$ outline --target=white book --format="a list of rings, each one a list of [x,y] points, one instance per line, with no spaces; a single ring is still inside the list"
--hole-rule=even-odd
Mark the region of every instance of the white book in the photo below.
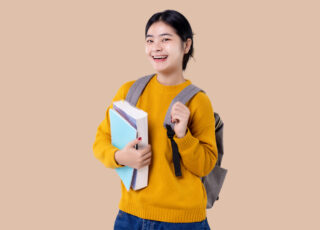
[[[148,144],[148,114],[144,111],[132,105],[128,102],[124,100],[113,102],[113,108],[131,124],[137,131],[137,136],[142,138],[141,142],[138,144],[137,149],[145,148]],[[131,186],[133,190],[137,190],[146,187],[148,184],[148,179],[149,165],[139,169],[134,169],[133,177],[132,181]]]

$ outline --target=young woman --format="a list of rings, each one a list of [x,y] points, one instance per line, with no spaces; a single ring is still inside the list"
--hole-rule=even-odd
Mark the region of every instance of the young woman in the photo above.
[[[127,191],[121,181],[122,194],[119,206],[119,211],[113,228],[117,230],[128,229],[132,230],[145,229],[187,230],[210,229],[206,216],[206,208],[207,198],[206,191],[200,179],[205,176],[214,168],[218,155],[214,131],[215,123],[213,110],[210,100],[204,92],[199,92],[185,104],[176,101],[171,110],[171,117],[174,124],[174,139],[179,149],[182,177],[176,177],[172,157],[172,151],[170,141],[167,136],[167,131],[162,124],[172,99],[182,90],[192,83],[182,75],[186,68],[189,58],[193,53],[193,32],[187,19],[179,12],[172,10],[155,13],[148,21],[145,30],[145,52],[153,67],[156,72],[147,85],[140,97],[136,106],[148,113],[149,146],[137,150],[133,147],[141,140],[137,139],[129,143],[124,149],[120,150],[111,145],[109,115],[109,109],[112,108],[112,104],[108,107],[105,118],[98,128],[95,142],[93,146],[94,155],[108,168],[114,168],[126,165],[138,169],[149,164],[149,177],[148,186],[140,190],[135,191],[131,189]],[[131,80],[123,84],[111,102],[124,99],[135,80]]]

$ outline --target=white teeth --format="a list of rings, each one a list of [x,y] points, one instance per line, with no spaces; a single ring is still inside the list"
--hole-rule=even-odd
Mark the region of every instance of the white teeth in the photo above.
[[[168,56],[166,56],[155,56],[152,58],[164,58]]]

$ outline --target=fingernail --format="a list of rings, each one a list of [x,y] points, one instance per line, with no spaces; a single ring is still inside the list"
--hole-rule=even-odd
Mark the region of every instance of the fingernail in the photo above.
[[[139,137],[138,140],[142,140],[142,137]]]

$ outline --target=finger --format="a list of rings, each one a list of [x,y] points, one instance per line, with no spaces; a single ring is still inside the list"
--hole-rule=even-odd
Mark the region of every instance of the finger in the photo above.
[[[185,109],[181,108],[176,108],[172,110],[172,114],[177,113],[182,113],[186,111]]]
[[[172,110],[171,113],[171,118],[175,118],[173,117],[177,114],[188,114],[188,110],[187,110],[184,108],[176,108]]]
[[[150,158],[151,158],[152,153],[150,152],[148,152],[148,153],[142,156],[141,160],[144,161]]]
[[[185,104],[180,101],[178,101],[173,104],[176,106],[181,106],[182,105],[183,106]]]
[[[179,102],[175,103],[172,107],[172,110],[174,110],[178,108],[183,108],[183,105],[178,103]]]
[[[143,148],[139,150],[139,151],[141,155],[142,156],[146,154],[151,151],[151,147],[152,146],[148,145]]]
[[[149,158],[141,163],[143,164],[141,165],[145,166],[150,165],[151,161],[151,158]]]
[[[176,107],[174,111],[175,112],[188,113],[188,111],[190,111],[188,107],[184,106],[179,106],[181,107]]]
[[[147,148],[143,149],[143,156],[148,155],[146,154],[151,153],[151,147],[145,147]]]
[[[172,116],[172,120],[176,119],[178,117],[186,117],[187,115],[188,114],[184,111],[177,111],[173,112]]]
[[[178,123],[182,120],[181,119],[177,114],[172,120],[173,123]]]
[[[172,113],[172,119],[177,118],[178,115],[180,117],[183,116],[185,113],[181,111],[176,111]]]
[[[149,158],[143,161],[141,161],[137,164],[139,165],[138,168],[139,169],[144,167],[150,164],[151,160],[151,158]]]
[[[187,106],[181,102],[179,101],[175,104],[174,108],[182,108],[183,109],[187,108]]]
[[[172,123],[178,122],[177,114],[174,113],[171,118]]]
[[[175,109],[171,111],[172,116],[176,115],[174,114],[178,114],[189,115],[190,114],[190,110],[186,107],[187,108],[183,108],[179,107],[181,108],[175,108]]]
[[[134,146],[142,141],[138,139],[140,138],[137,138],[133,140],[127,144],[129,147],[136,147]]]
[[[174,123],[178,122],[176,123],[178,123],[182,121],[186,121],[187,120],[187,116],[186,115],[182,115],[179,114],[175,115],[175,116],[173,120]]]

